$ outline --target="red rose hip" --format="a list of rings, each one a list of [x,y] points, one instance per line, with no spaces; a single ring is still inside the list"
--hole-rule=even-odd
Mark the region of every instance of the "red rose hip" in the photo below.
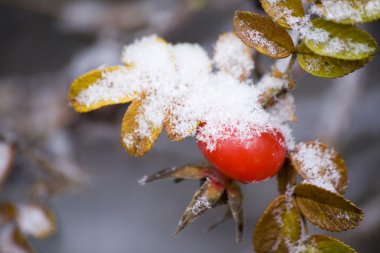
[[[254,135],[253,137],[243,141],[232,134],[232,136],[226,139],[218,139],[214,141],[215,145],[215,149],[211,151],[207,149],[207,143],[202,141],[197,142],[198,147],[211,164],[217,168],[220,172],[231,179],[245,183],[259,182],[270,178],[277,174],[284,162],[286,157],[286,150],[284,138],[282,134],[277,130],[276,129],[267,132],[263,132],[259,135]]]

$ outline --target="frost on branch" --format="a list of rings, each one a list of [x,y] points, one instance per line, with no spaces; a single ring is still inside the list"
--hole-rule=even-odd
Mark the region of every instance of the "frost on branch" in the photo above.
[[[212,150],[216,147],[212,140],[224,138],[229,138],[229,134],[237,136],[243,141],[261,133],[285,126],[285,122],[276,119],[276,116],[265,111],[259,100],[262,90],[246,79],[254,67],[248,48],[230,32],[221,36],[215,46],[215,53],[212,61],[199,45],[185,43],[173,45],[154,35],[142,38],[124,48],[122,58],[124,65],[97,70],[88,73],[77,79],[71,86],[70,97],[71,103],[76,110],[82,112],[94,110],[106,105],[133,102],[124,117],[122,127],[122,139],[127,151],[136,156],[141,156],[150,150],[161,131],[165,127],[170,139],[178,141],[188,136],[195,135],[197,124],[207,122],[202,128],[202,132],[197,134],[197,138],[207,143],[208,149]],[[225,130],[231,126],[237,131],[231,133]],[[255,126],[256,132],[251,132],[252,126]],[[212,70],[212,63],[215,63],[215,71]],[[291,142],[291,135],[285,137]]]

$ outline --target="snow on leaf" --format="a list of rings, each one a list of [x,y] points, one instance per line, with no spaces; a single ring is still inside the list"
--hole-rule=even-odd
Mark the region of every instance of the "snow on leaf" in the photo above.
[[[56,229],[56,222],[54,214],[48,209],[38,204],[32,203],[30,204],[24,204],[19,206],[17,210],[17,215],[16,219],[19,227],[24,234],[33,236],[40,239],[48,237],[54,233]]]
[[[363,218],[363,213],[359,208],[349,201],[344,198],[343,196],[311,184],[303,184],[303,183],[296,186],[294,193],[297,206],[305,217],[313,224],[323,229],[331,231],[343,231],[354,228],[359,225]]]
[[[337,239],[331,237],[326,235],[313,235],[309,237],[308,237],[306,241],[305,242],[307,248],[307,252],[325,252],[344,253],[356,253],[356,251],[347,245]]]
[[[341,77],[350,73],[364,66],[367,62],[371,60],[372,58],[361,60],[345,60],[324,56],[318,55],[309,50],[302,42],[298,49],[299,53],[297,57],[298,62],[302,69],[311,74],[315,76],[327,78],[334,78]]]
[[[290,29],[292,27],[288,24],[287,20],[291,17],[303,17],[304,15],[303,7],[302,2],[301,0],[281,0],[277,1],[267,0],[260,0],[262,6],[264,10],[276,23],[285,28]]]
[[[249,80],[242,81],[237,73],[241,70],[247,71],[250,67],[249,59],[234,68],[233,73],[222,69],[212,71],[212,62],[205,51],[200,45],[184,43],[173,45],[166,42],[156,36],[152,35],[140,39],[124,47],[122,61],[130,67],[117,67],[111,71],[102,72],[96,71],[78,79],[71,87],[71,102],[78,111],[88,111],[112,103],[133,101],[123,120],[122,129],[122,142],[129,152],[140,157],[150,149],[164,126],[170,139],[178,141],[188,136],[195,136],[199,140],[206,142],[209,150],[213,150],[214,141],[219,138],[229,138],[224,129],[233,126],[236,130],[235,134],[243,141],[252,137],[251,126],[255,125],[256,133],[266,132],[278,127],[278,122],[273,115],[264,110],[258,99],[260,92]],[[232,59],[231,51],[218,49],[214,58],[214,64],[221,64],[224,59]],[[243,54],[245,46],[230,34],[224,38],[233,44],[233,48]],[[196,133],[197,125],[203,122],[207,122],[201,133]]]
[[[214,47],[214,51],[215,50],[213,59],[214,63],[219,70],[223,71],[232,75],[236,78],[242,80],[247,79],[250,75],[254,67],[254,63],[251,55],[250,48],[245,45],[234,33],[223,33],[219,38]]]
[[[346,167],[343,160],[338,153],[319,142],[308,142],[299,144],[296,147],[290,154],[290,158],[293,165],[298,172],[304,179],[306,183],[312,184],[330,191],[342,194],[345,192],[348,184]]]
[[[123,119],[121,129],[121,136],[123,145],[130,154],[136,156],[141,156],[150,150],[161,132],[163,127],[162,124],[157,126],[150,121],[145,120],[144,115],[143,100],[136,100],[131,103],[126,112]]]
[[[235,31],[237,35],[244,43],[250,47],[254,48],[261,53],[273,58],[284,58],[290,55],[294,51],[294,47],[293,42],[291,38],[287,32],[268,17],[258,15],[254,13],[241,11],[236,11],[234,19],[234,23]]]
[[[0,185],[3,183],[10,172],[12,165],[14,159],[15,153],[14,149],[11,144],[8,143],[3,141],[0,141]]]
[[[165,129],[167,133],[168,138],[172,141],[181,141],[185,138],[192,135],[196,129],[199,123],[198,121],[194,120],[187,121],[183,120],[184,121],[178,120],[178,118],[177,117],[173,117],[169,111],[165,123]]]
[[[380,0],[322,0],[319,2],[314,4],[311,9],[311,12],[317,14],[325,19],[333,21],[337,23],[345,24],[349,24],[364,23],[374,21],[380,18]]]
[[[114,66],[112,67],[107,67],[103,69],[99,69],[88,72],[75,80],[70,87],[69,98],[71,104],[77,112],[87,112],[98,109],[105,106],[130,102],[130,101],[137,96],[135,90],[138,90],[138,80],[129,79],[131,80],[125,80],[124,76],[132,76],[129,74],[132,68],[123,66]],[[129,85],[133,86],[133,88],[128,86]]]
[[[354,26],[350,25],[339,24],[318,18],[311,21],[314,28],[327,32],[328,36],[324,36],[323,39],[319,38],[317,39],[306,37],[302,40],[308,48],[316,54],[345,60],[361,60],[371,58],[376,51],[377,47],[376,41],[366,32]]]
[[[271,203],[260,218],[256,225],[253,236],[253,243],[255,251],[259,253],[274,252],[294,252],[290,250],[296,245],[301,236],[301,217],[299,212],[294,205],[289,208],[288,209],[286,203],[287,201],[284,195],[281,195],[271,202]]]

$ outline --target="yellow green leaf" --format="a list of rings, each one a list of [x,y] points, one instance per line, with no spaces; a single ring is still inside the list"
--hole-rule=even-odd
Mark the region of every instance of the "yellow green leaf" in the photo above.
[[[286,243],[297,243],[301,236],[301,216],[292,199],[287,199],[283,194],[272,201],[261,217],[256,225],[253,236],[253,242],[254,248],[257,253],[276,252],[288,252]]]
[[[308,238],[305,243],[307,248],[307,252],[318,253],[356,253],[356,251],[349,246],[338,240],[329,236],[323,235],[315,235],[308,237]]]
[[[261,53],[273,58],[285,58],[295,51],[293,42],[286,30],[274,22],[271,18],[253,13],[244,11],[236,11],[234,18],[234,24],[235,32],[240,39],[247,45],[255,49]]]
[[[78,112],[87,112],[98,109],[105,106],[130,102],[137,95],[132,92],[129,94],[118,97],[109,96],[113,93],[109,92],[113,87],[113,83],[105,83],[102,85],[103,89],[100,89],[91,93],[90,89],[94,89],[97,87],[93,86],[104,79],[104,75],[121,74],[126,73],[133,67],[121,66],[114,66],[101,69],[93,70],[81,76],[74,81],[71,85],[69,93],[69,100],[74,109]]]
[[[344,161],[340,155],[332,149],[328,148],[326,145],[319,142],[308,142],[304,143],[300,143],[289,155],[292,164],[297,171],[307,183],[314,184],[329,190],[335,191],[341,194],[344,194],[348,185],[347,174],[347,170]]]
[[[162,131],[163,127],[163,123],[161,126],[156,126],[150,122],[145,122],[148,126],[149,135],[140,133],[138,128],[140,127],[138,117],[142,117],[143,111],[142,105],[144,101],[140,100],[134,100],[129,106],[125,114],[122,122],[121,131],[121,137],[123,145],[130,154],[136,156],[142,156],[152,148],[154,143]]]
[[[359,0],[361,1],[353,0],[323,0],[317,3],[316,3],[313,9],[314,12],[320,15],[325,19],[330,20],[337,23],[346,24],[351,24],[371,22],[376,20],[380,18],[380,4],[379,0]]]
[[[361,60],[371,58],[375,53],[377,49],[376,41],[366,32],[352,25],[339,24],[319,18],[312,21],[313,28],[314,30],[309,32],[313,35],[308,35],[302,40],[308,48],[316,54],[345,60]]]
[[[363,212],[356,206],[342,196],[311,184],[298,184],[294,191],[296,203],[299,209],[308,221],[317,226],[323,229],[331,231],[343,231],[354,228],[359,225],[363,218]]]
[[[303,69],[307,72],[315,76],[327,78],[335,78],[343,76],[348,74],[362,67],[372,59],[372,58],[361,60],[346,60],[338,59],[330,57],[318,55],[309,50],[302,42],[299,48],[298,47],[299,52],[297,56],[297,59],[300,66]]]
[[[302,17],[304,16],[304,12],[302,2],[301,0],[282,0],[278,1],[264,0],[260,0],[262,6],[265,12],[278,24],[283,27],[287,29],[291,29],[291,27],[288,23],[287,19],[294,17]]]

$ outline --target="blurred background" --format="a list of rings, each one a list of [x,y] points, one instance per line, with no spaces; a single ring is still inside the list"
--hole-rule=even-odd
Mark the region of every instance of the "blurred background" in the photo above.
[[[118,64],[122,46],[144,35],[155,33],[172,42],[188,42],[199,43],[212,53],[212,47],[221,32],[232,31],[232,19],[235,10],[261,11],[256,0],[108,0],[86,1],[62,0],[0,0],[0,134],[39,150],[52,161],[60,172],[53,172],[55,178],[64,177],[71,185],[54,190],[59,184],[50,180],[53,185],[43,184],[42,191],[51,191],[47,202],[57,217],[58,229],[54,235],[44,240],[29,239],[38,253],[58,253],[187,252],[252,252],[252,230],[258,218],[277,193],[276,180],[243,187],[246,228],[242,243],[236,245],[234,225],[229,221],[207,234],[207,227],[224,214],[225,206],[208,212],[195,223],[190,225],[175,239],[172,235],[179,219],[199,185],[195,180],[176,184],[166,181],[140,186],[136,180],[159,169],[204,161],[193,139],[173,144],[162,135],[151,152],[142,158],[134,158],[127,154],[121,146],[119,125],[126,106],[115,106],[84,115],[75,114],[68,104],[67,96],[70,83],[79,75],[105,64],[109,65]],[[350,183],[346,196],[365,211],[365,219],[357,229],[334,235],[361,252],[380,252],[380,113],[380,60],[377,54],[373,61],[364,68],[346,77],[334,80],[315,78],[296,68],[294,74],[297,84],[295,95],[299,122],[292,125],[297,142],[319,139],[333,146],[345,157]],[[2,186],[0,199],[21,203],[29,200],[31,189],[41,194],[41,168],[21,157],[16,158],[12,171]],[[363,26],[380,42],[380,22],[376,22]],[[310,226],[310,233],[321,233],[317,229]]]

